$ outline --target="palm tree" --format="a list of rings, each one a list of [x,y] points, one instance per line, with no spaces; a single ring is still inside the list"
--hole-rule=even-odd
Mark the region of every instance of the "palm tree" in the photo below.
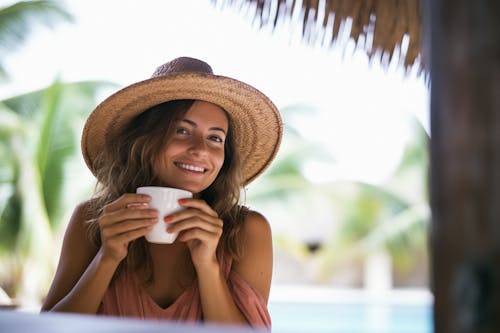
[[[101,82],[87,82],[65,83],[56,81],[48,88],[7,98],[0,102],[0,152],[2,157],[0,161],[0,260],[2,264],[0,272],[0,285],[13,297],[19,298],[22,303],[39,301],[43,296],[47,288],[55,266],[54,260],[57,256],[57,244],[54,233],[59,232],[65,218],[67,204],[88,193],[89,187],[81,188],[75,185],[74,179],[85,179],[85,171],[74,167],[79,165],[72,162],[79,150],[78,137],[86,114],[95,104],[96,94],[105,84]],[[5,48],[1,51],[11,51],[26,41],[30,28],[37,23],[43,23],[50,26],[62,20],[70,20],[72,16],[57,3],[50,1],[31,1],[17,3],[0,9],[0,45]]]
[[[62,21],[73,21],[72,15],[64,9],[60,2],[41,0],[39,1],[24,1],[13,3],[12,5],[0,7],[0,54],[4,56],[9,53],[15,51],[25,44],[29,37],[31,31],[36,25],[41,24],[49,27],[53,27]],[[0,78],[5,78],[7,75],[4,65],[4,59],[0,58]]]
[[[59,231],[67,217],[66,208],[90,192],[92,181],[86,170],[77,167],[82,164],[74,163],[75,156],[79,156],[79,134],[87,112],[95,105],[96,94],[103,84],[98,82],[88,82],[66,83],[56,82],[48,88],[14,97],[0,102],[0,118],[8,120],[0,125],[0,150],[5,157],[0,163],[0,202],[4,203],[0,207],[0,257],[2,262],[9,267],[3,271],[9,273],[1,279],[9,293],[20,298],[40,299],[48,286],[54,267],[53,258],[57,257],[57,243],[54,238],[54,233]],[[35,295],[27,295],[27,291],[35,291]],[[82,187],[86,178],[88,182]]]
[[[424,269],[420,272],[420,279],[426,279],[418,282],[426,284],[428,259],[426,230],[430,221],[430,212],[427,194],[427,176],[428,160],[427,151],[428,135],[416,118],[411,117],[411,136],[399,166],[395,172],[385,183],[376,185],[359,182],[351,183],[345,196],[339,203],[338,184],[324,184],[337,194],[333,204],[342,205],[343,209],[340,219],[340,230],[317,254],[320,262],[316,278],[320,281],[327,281],[336,270],[352,262],[363,262],[369,255],[378,251],[387,251],[392,259],[394,274],[400,284],[409,284],[403,280],[416,272],[416,267]]]
[[[295,106],[281,109],[285,125],[283,145],[276,161],[266,173],[252,184],[248,191],[248,203],[270,212],[277,211],[276,215],[272,217],[276,249],[293,257],[296,263],[305,267],[301,270],[308,273],[305,280],[321,283],[331,282],[339,271],[345,266],[362,265],[367,256],[375,251],[389,251],[393,261],[395,274],[399,276],[415,267],[410,257],[417,253],[426,260],[426,227],[429,220],[429,213],[426,187],[427,153],[427,134],[418,121],[412,117],[412,135],[399,166],[392,177],[384,184],[374,185],[356,181],[338,181],[320,184],[311,182],[304,174],[304,166],[313,159],[321,159],[333,165],[335,161],[334,156],[326,154],[325,150],[304,139],[293,126],[293,118],[306,112],[309,117],[313,110],[306,106]],[[361,280],[349,283],[361,284]],[[306,232],[311,229],[317,232]]]
[[[284,129],[283,140],[279,155],[277,159],[263,177],[256,179],[249,191],[248,200],[252,202],[264,202],[268,199],[278,197],[282,198],[288,195],[298,192],[302,193],[310,187],[311,183],[304,175],[303,169],[307,162],[314,159],[326,159],[333,160],[333,156],[325,149],[304,139],[297,128],[294,124],[301,117],[306,116],[312,116],[318,111],[311,106],[298,104],[286,107],[280,110],[283,117]]]

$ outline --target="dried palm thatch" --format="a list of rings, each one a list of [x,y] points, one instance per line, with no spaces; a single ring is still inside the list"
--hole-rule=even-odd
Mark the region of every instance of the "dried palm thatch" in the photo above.
[[[305,41],[317,43],[318,39],[322,40],[323,45],[331,46],[338,44],[345,45],[351,37],[357,48],[365,49],[371,59],[378,58],[383,65],[388,65],[396,55],[401,65],[408,69],[415,65],[421,68],[420,48],[421,44],[421,19],[420,0],[255,0],[212,0],[221,7],[228,6],[252,13],[260,28],[271,25],[275,29],[281,21],[289,20],[294,27],[297,23],[302,25],[302,37]]]

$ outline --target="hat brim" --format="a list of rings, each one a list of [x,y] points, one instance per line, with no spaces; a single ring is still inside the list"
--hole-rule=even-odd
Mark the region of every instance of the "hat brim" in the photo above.
[[[242,173],[245,185],[251,182],[267,168],[276,155],[280,145],[283,131],[281,118],[278,110],[269,98],[252,86],[234,79],[218,75],[199,73],[185,73],[154,78],[138,82],[122,89],[110,96],[97,106],[87,119],[82,133],[81,148],[86,163],[92,173],[96,175],[94,162],[98,154],[106,147],[111,147],[117,144],[116,137],[133,118],[151,107],[167,101],[183,99],[191,99],[207,101],[218,105],[228,112],[234,123],[234,135],[236,147],[240,150]]]

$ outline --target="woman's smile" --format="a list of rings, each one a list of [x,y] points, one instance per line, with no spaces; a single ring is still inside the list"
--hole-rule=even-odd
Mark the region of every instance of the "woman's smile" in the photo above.
[[[224,147],[229,124],[225,111],[220,107],[209,102],[201,101],[195,101],[190,108],[181,119],[177,121],[176,126],[163,151],[155,164],[155,172],[163,183],[169,186],[187,190],[193,193],[198,193],[209,187],[215,180],[224,162]]]
[[[203,167],[198,166],[191,164],[179,162],[174,162],[175,165],[179,168],[186,171],[197,173],[205,173],[206,169]]]

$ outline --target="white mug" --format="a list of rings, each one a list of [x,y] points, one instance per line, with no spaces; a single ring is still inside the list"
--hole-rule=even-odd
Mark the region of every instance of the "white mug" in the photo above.
[[[158,209],[158,221],[153,226],[153,227],[145,237],[148,242],[170,244],[174,242],[178,235],[178,233],[167,233],[167,226],[163,219],[166,216],[184,209],[178,202],[179,199],[192,197],[192,193],[188,191],[174,188],[154,186],[146,186],[137,188],[136,193],[146,194],[152,197],[148,207]]]

